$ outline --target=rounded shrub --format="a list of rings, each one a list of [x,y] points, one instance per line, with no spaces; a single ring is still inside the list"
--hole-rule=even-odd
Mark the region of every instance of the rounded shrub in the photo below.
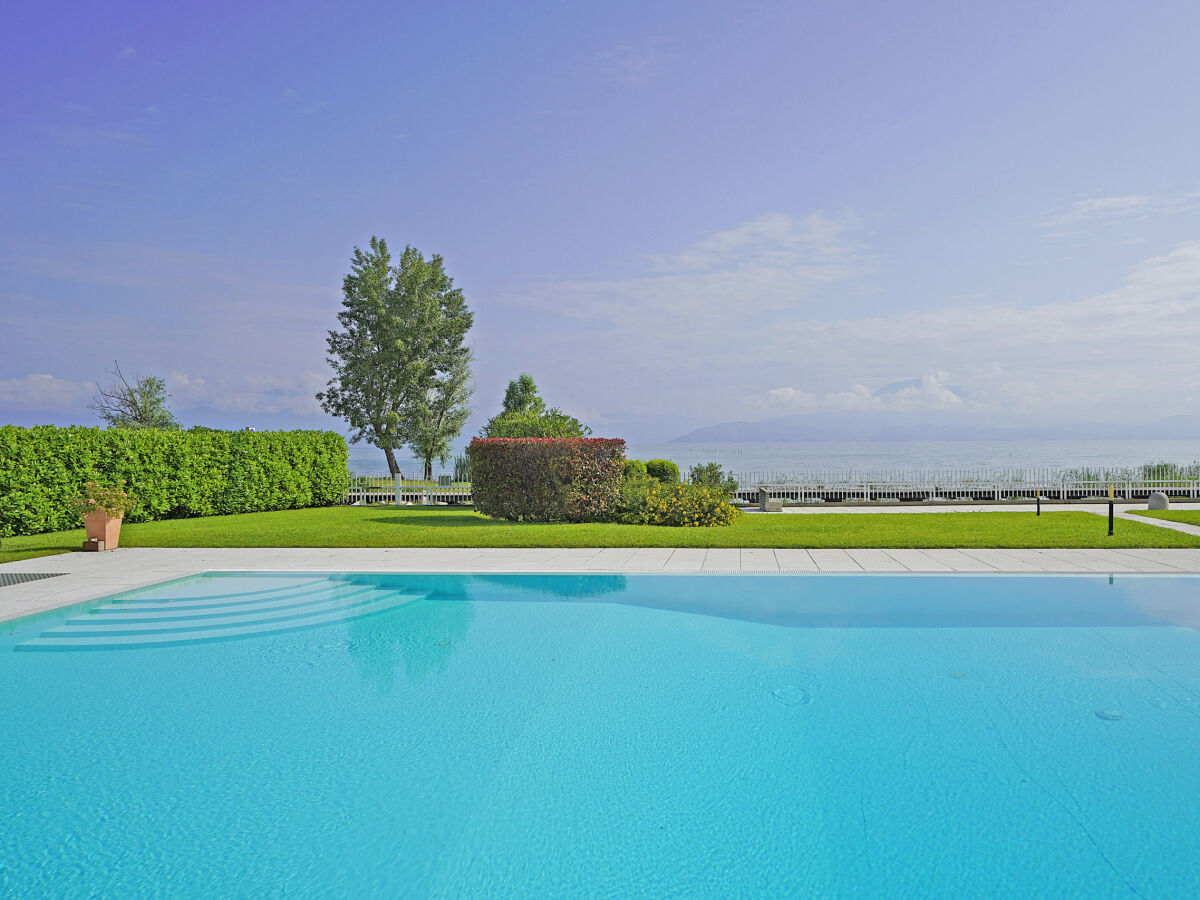
[[[646,461],[645,466],[648,475],[664,484],[678,483],[680,479],[680,471],[677,464],[669,460],[656,459]]]
[[[476,510],[489,517],[532,522],[577,522],[610,520],[617,509],[624,471],[624,441],[619,439],[477,438],[469,445],[472,479],[472,493]]]
[[[639,477],[644,478],[647,476],[647,468],[646,463],[640,460],[632,459],[626,459],[624,465],[624,476],[626,480],[635,479]]]

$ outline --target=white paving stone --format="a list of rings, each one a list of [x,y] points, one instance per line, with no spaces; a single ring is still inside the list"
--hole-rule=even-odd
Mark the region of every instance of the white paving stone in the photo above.
[[[832,571],[837,572],[856,571],[862,571],[861,567],[852,559],[847,550],[835,549],[813,549],[808,552],[821,572]]]
[[[899,548],[884,551],[893,559],[910,571],[917,572],[951,572],[955,571],[950,565],[936,559],[926,551],[907,548]]]
[[[1157,572],[1168,573],[1184,571],[1180,566],[1168,564],[1160,560],[1145,559],[1122,550],[1098,549],[1086,549],[1075,551],[1080,557],[1092,559],[1106,570],[1114,573],[1119,571],[1149,573]]]
[[[1030,557],[1024,556],[1016,552],[999,549],[979,549],[971,548],[961,551],[966,555],[986,564],[997,570],[1017,573],[1050,571],[1052,560],[1045,558]]]
[[[906,567],[881,549],[871,549],[854,549],[847,551],[850,557],[863,571],[872,572],[904,572],[909,571]]]
[[[1182,571],[1186,571],[1200,564],[1200,550],[1190,549],[1133,548],[1120,550],[1121,553],[1134,559],[1139,567],[1144,561]]]
[[[773,549],[741,549],[741,569],[747,571],[778,571],[780,566]]]
[[[662,570],[672,555],[672,548],[639,548],[630,558],[627,564],[630,568],[658,571]]]
[[[941,563],[948,566],[953,572],[966,573],[991,572],[998,571],[997,567],[974,556],[970,556],[963,549],[943,548],[924,549],[920,552]]]
[[[707,550],[702,548],[677,548],[672,553],[664,567],[664,571],[685,572],[698,572],[702,571]]]
[[[712,548],[707,551],[704,563],[704,570],[727,571],[741,569],[741,550],[726,548]]]
[[[1061,561],[1062,567],[1061,571],[1073,571],[1099,573],[1109,573],[1135,571],[1123,563],[1117,563],[1103,554],[1099,555],[1094,551],[1075,549],[1051,549],[1039,551],[1049,558]],[[1158,564],[1146,562],[1146,566],[1157,566]]]
[[[807,549],[778,549],[774,551],[777,562],[781,570],[796,572],[815,572],[820,570]]]

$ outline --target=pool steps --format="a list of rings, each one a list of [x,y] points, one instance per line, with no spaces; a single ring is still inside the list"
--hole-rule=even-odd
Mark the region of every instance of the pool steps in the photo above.
[[[213,619],[230,616],[242,616],[260,613],[267,615],[274,611],[303,610],[335,601],[343,597],[355,596],[373,588],[360,586],[355,590],[310,592],[296,600],[289,598],[266,601],[186,609],[180,609],[165,605],[160,609],[146,610],[127,607],[104,614],[88,615],[68,620],[68,624],[86,624],[96,626],[124,623],[168,622],[175,619]]]
[[[162,647],[267,635],[319,626],[386,611],[428,596],[422,593],[402,592],[359,583],[319,582],[290,586],[298,592],[282,598],[277,589],[174,600],[146,595],[134,601],[106,604],[69,620],[17,645],[16,650],[70,650]]]

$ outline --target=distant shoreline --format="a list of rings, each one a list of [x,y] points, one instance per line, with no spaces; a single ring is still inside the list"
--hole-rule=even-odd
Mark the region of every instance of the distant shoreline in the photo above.
[[[627,457],[643,459],[664,458],[676,462],[684,473],[691,465],[715,461],[731,472],[808,472],[835,469],[872,470],[910,468],[1003,468],[1036,466],[1061,468],[1135,466],[1162,461],[1187,464],[1200,459],[1200,439],[1073,439],[990,440],[984,441],[936,441],[680,442],[628,442]],[[350,470],[359,474],[383,474],[388,470],[381,450],[359,444],[350,446]],[[403,473],[414,476],[423,468],[419,462],[403,456],[399,461]],[[445,467],[435,466],[436,474],[452,470],[452,462]]]

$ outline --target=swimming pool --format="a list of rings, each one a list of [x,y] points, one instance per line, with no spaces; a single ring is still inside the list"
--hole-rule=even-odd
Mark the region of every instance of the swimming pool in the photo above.
[[[1200,578],[1164,576],[526,575],[213,573],[7,623],[0,637],[0,897],[33,896],[505,896],[1179,897],[1200,895]]]

